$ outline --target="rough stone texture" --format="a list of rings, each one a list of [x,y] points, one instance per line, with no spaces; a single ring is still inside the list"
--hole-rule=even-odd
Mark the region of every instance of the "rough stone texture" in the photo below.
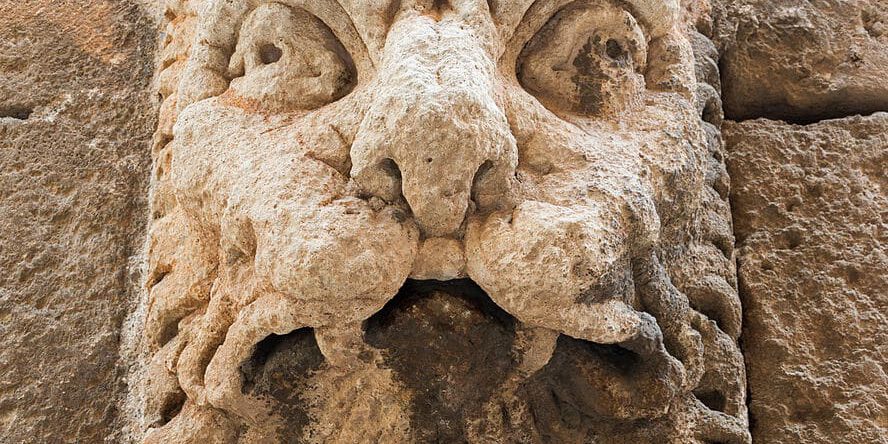
[[[725,168],[721,161],[719,84],[714,46],[691,28],[678,1],[341,1],[323,0],[264,2],[210,0],[167,2],[167,34],[158,62],[158,90],[163,100],[154,148],[146,301],[140,308],[144,372],[133,394],[148,443],[182,443],[211,438],[216,442],[400,442],[407,441],[748,443],[744,373],[737,340],[740,328]],[[407,278],[448,280],[444,283],[418,283]]]
[[[764,119],[727,125],[726,144],[730,154],[735,228],[741,250],[739,273],[742,285],[745,321],[742,341],[749,371],[751,422],[755,442],[886,442],[888,434],[888,380],[886,376],[886,271],[885,171],[887,146],[885,115],[816,121],[888,110],[888,2],[881,0],[853,1],[729,0],[715,2],[712,34],[720,50],[726,116],[738,120],[762,117],[812,125],[801,127]]]
[[[101,442],[108,437],[115,443],[119,412],[117,405],[126,391],[123,366],[117,359],[121,325],[133,302],[130,257],[143,245],[149,163],[149,142],[156,118],[150,90],[156,28],[131,1],[4,1],[0,1],[0,443]]]
[[[870,117],[853,117],[800,126],[765,120],[726,124],[725,129],[733,187],[732,198],[739,253],[739,271],[746,322],[743,335],[743,347],[749,372],[750,410],[754,440],[765,443],[888,443],[888,237],[888,114],[880,113]]]
[[[727,124],[744,313],[738,298],[729,181],[721,135],[723,97],[728,117],[739,120],[766,117],[799,123],[888,109],[887,0],[729,0],[705,1],[302,0],[264,1],[200,0],[0,1],[0,442],[596,442],[609,443],[888,442],[886,183],[888,116],[857,117],[800,126],[763,120]],[[143,233],[149,152],[152,162],[145,296],[133,307]],[[154,22],[166,27],[156,60],[153,53]],[[162,101],[158,122],[152,115],[153,94]],[[747,421],[747,367],[753,437]],[[738,346],[742,322],[746,365]]]
[[[884,81],[888,68],[888,0],[717,0],[715,10],[715,38],[719,43],[723,56],[721,63],[724,82],[724,100],[726,116],[735,120],[763,117],[800,123],[857,114],[865,115],[888,109],[888,82]]]

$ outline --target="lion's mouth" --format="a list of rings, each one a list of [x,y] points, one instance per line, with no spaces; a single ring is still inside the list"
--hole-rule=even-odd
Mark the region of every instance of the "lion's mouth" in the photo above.
[[[393,299],[364,323],[363,341],[381,357],[375,364],[391,371],[397,387],[405,390],[412,437],[419,442],[464,442],[479,431],[470,429],[473,424],[485,423],[492,410],[514,424],[529,421],[537,430],[546,429],[546,418],[560,417],[564,409],[581,409],[597,401],[588,399],[590,387],[583,369],[591,361],[607,361],[621,372],[631,373],[638,364],[636,356],[616,346],[601,346],[561,335],[549,364],[533,374],[518,377],[521,358],[516,351],[522,339],[520,322],[497,305],[479,286],[468,278],[450,281],[408,280]],[[244,379],[244,391],[279,404],[278,412],[283,416],[287,436],[297,438],[313,420],[304,395],[315,383],[311,378],[330,369],[319,349],[312,329],[302,329],[283,336],[270,336],[256,347],[252,357],[241,368]],[[516,397],[521,405],[513,412]]]
[[[397,386],[408,390],[411,434],[420,442],[463,442],[468,438],[466,425],[482,416],[485,406],[501,388],[506,378],[514,373],[517,363],[513,351],[517,321],[493,302],[481,288],[469,279],[446,281],[408,280],[393,299],[364,323],[364,342],[380,353],[380,367],[390,369]],[[302,329],[283,336],[271,335],[257,346],[251,358],[240,368],[244,378],[244,392],[276,402],[286,425],[284,434],[296,439],[310,421],[303,391],[313,384],[312,376],[329,369],[318,347],[313,329]]]
[[[421,442],[463,442],[466,438],[465,427],[469,420],[480,417],[485,405],[517,366],[511,347],[515,340],[516,320],[494,303],[480,287],[470,280],[438,281],[411,281],[406,282],[396,297],[365,323],[365,341],[382,352],[385,365],[393,370],[396,378],[411,392],[412,413],[411,424],[416,438]]]

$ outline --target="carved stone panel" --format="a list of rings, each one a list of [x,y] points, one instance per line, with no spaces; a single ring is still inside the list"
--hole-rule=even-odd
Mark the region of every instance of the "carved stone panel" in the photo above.
[[[744,366],[737,344],[741,320],[734,266],[727,177],[722,160],[718,72],[714,46],[691,27],[677,1],[546,0],[530,1],[212,0],[170,1],[156,87],[163,101],[155,142],[148,280],[143,323],[144,376],[136,389],[144,404],[144,442],[606,442],[749,443]]]

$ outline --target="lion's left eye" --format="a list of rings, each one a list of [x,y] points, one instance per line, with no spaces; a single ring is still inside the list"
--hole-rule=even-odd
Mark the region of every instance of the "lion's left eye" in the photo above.
[[[330,29],[319,19],[303,9],[289,7],[275,3],[268,3],[260,6],[250,13],[242,25],[235,51],[231,58],[229,71],[234,78],[230,83],[231,92],[237,97],[253,102],[259,106],[281,111],[314,109],[339,99],[347,94],[353,88],[356,77],[355,67],[348,53]]]
[[[560,10],[526,45],[519,56],[517,70],[520,83],[548,107],[588,115],[599,115],[622,111],[632,106],[639,98],[645,84],[642,73],[646,62],[647,42],[641,28],[632,15],[623,9],[605,1],[578,1]]]

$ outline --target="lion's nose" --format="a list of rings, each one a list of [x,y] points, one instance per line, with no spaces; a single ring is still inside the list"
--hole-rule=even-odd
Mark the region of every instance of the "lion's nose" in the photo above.
[[[448,236],[459,229],[474,197],[489,194],[489,190],[483,190],[484,181],[476,180],[489,173],[490,165],[508,169],[510,165],[503,144],[509,145],[494,128],[498,122],[497,109],[482,109],[490,105],[481,103],[478,98],[464,94],[448,92],[437,98],[432,98],[413,115],[412,122],[407,128],[416,137],[412,143],[405,143],[393,148],[393,160],[399,165],[402,176],[402,194],[412,210],[417,222],[427,236]],[[508,180],[497,184],[502,192],[509,188]]]
[[[384,144],[373,146],[371,158],[363,157],[353,170],[354,177],[359,183],[370,186],[370,192],[390,201],[402,196],[410,208],[416,221],[427,237],[449,236],[459,230],[470,208],[485,211],[508,201],[516,162],[514,140],[505,129],[506,125],[497,107],[481,111],[488,104],[479,104],[476,99],[460,94],[441,94],[433,97],[424,97],[395,119],[397,131],[386,136]]]
[[[494,98],[495,62],[478,44],[465,41],[476,37],[457,28],[442,30],[422,19],[399,24],[389,37],[374,99],[352,146],[352,177],[363,190],[389,201],[403,197],[410,208],[416,221],[427,237],[451,236],[459,230],[470,208],[486,211],[503,205],[511,194],[517,160],[517,148],[504,113]],[[446,38],[435,37],[443,32]]]

